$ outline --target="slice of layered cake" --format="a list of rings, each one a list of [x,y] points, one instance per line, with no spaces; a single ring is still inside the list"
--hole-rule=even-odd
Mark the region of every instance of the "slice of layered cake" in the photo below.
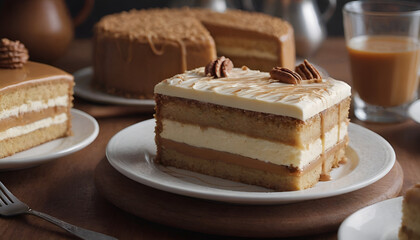
[[[399,240],[420,240],[420,182],[407,191],[403,199],[402,211],[403,215],[402,220],[402,224],[399,233]]]
[[[74,84],[72,75],[54,67],[44,64],[27,61],[28,54],[22,43],[11,41],[7,39],[1,39],[0,46],[0,158],[6,157],[41,144],[54,139],[67,136],[71,134],[71,122],[70,109],[72,106],[73,86]]]
[[[155,88],[156,112],[156,135],[157,155],[155,161],[160,164],[189,170],[222,178],[284,191],[305,189],[315,185],[322,178],[328,178],[331,169],[338,166],[340,161],[345,160],[345,148],[348,142],[347,128],[350,99],[350,87],[344,82],[331,79],[323,79],[308,61],[297,67],[296,71],[284,68],[275,68],[269,73],[251,70],[245,67],[232,69],[232,64],[229,59],[220,58],[205,67],[198,68],[162,81]]]

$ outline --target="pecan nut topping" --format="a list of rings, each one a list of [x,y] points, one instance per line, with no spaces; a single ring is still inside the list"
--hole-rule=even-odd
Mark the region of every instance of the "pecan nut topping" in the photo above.
[[[305,59],[300,65],[296,66],[295,71],[301,76],[302,80],[315,80],[313,81],[318,82],[322,81],[322,77],[315,67]]]
[[[270,72],[271,79],[273,79],[283,83],[294,84],[300,84],[302,80],[301,76],[294,71],[287,68],[281,67],[274,67]]]
[[[12,41],[6,38],[2,38],[0,41],[0,68],[8,68],[13,69],[18,68],[22,68],[24,64],[28,61],[29,58],[28,51],[22,43],[18,41]]]
[[[208,76],[213,76],[214,78],[227,77],[229,76],[229,72],[233,69],[233,64],[231,60],[223,56],[209,63],[205,68],[205,74]]]

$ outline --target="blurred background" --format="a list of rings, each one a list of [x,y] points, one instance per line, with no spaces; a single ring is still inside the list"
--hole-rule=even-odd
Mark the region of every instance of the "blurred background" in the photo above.
[[[309,57],[315,54],[327,36],[343,36],[342,7],[351,0],[140,0],[28,0],[0,0],[0,37],[7,37],[23,41],[29,48],[36,59],[47,62],[56,59],[64,53],[66,48],[74,38],[89,38],[93,36],[93,26],[105,15],[136,9],[187,7],[204,7],[219,11],[223,11],[227,9],[238,9],[249,11],[262,12],[273,16],[280,17],[293,25],[297,57]],[[51,56],[46,55],[47,52],[52,52]],[[54,52],[49,48],[55,47]],[[69,19],[69,12],[73,20]]]
[[[200,4],[205,5],[206,1],[182,0],[184,1],[158,0],[98,0],[94,2],[94,7],[88,18],[80,25],[76,29],[76,37],[81,38],[92,37],[92,27],[102,16],[113,13],[130,10],[131,9],[143,9],[161,7],[201,6]],[[342,18],[342,14],[341,10],[343,5],[351,0],[336,0],[336,7],[331,17],[326,24],[327,32],[329,36],[338,36],[343,35]],[[249,6],[250,2],[256,10],[261,10],[262,0],[245,1],[241,0],[229,0],[225,1],[228,8],[235,8],[245,10],[250,10]],[[74,17],[83,6],[85,1],[83,0],[66,0],[68,8]],[[318,7],[320,12],[323,12],[327,9],[329,2],[328,0],[313,0]],[[289,2],[304,2],[309,0],[278,0],[276,1]],[[276,2],[274,1],[266,1],[269,2]],[[1,2],[5,0],[0,0]]]

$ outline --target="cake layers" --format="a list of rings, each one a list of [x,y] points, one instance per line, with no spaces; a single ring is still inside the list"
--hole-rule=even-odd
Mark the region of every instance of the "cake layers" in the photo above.
[[[283,122],[279,120],[276,127],[264,129],[259,135],[269,132],[271,133],[264,137],[252,133],[257,129],[252,117],[243,116],[242,123],[250,119],[248,126],[240,123],[240,130],[237,126],[230,129],[226,126],[226,121],[220,121],[218,125],[211,122],[215,120],[212,115],[223,115],[228,119],[234,119],[235,112],[234,108],[222,107],[216,105],[195,103],[199,106],[196,110],[188,107],[188,101],[171,97],[164,97],[158,94],[157,99],[159,108],[156,117],[160,123],[156,129],[158,150],[157,161],[162,164],[190,170],[245,183],[258,185],[283,191],[303,189],[313,186],[322,175],[327,180],[332,167],[337,167],[339,162],[344,161],[344,150],[347,143],[347,117],[341,119],[338,115],[338,108],[344,108],[343,114],[348,111],[348,99],[333,107],[323,116],[321,114],[315,117],[328,119],[329,129],[324,124],[325,132],[324,136],[319,135],[313,139],[302,135],[313,135],[313,132],[296,132],[296,138],[285,135],[275,136],[275,133],[288,128],[309,128],[305,123],[299,120],[293,125],[286,124],[293,119]],[[243,110],[248,116],[259,115],[263,118],[276,117]],[[313,119],[310,128],[321,129],[323,125],[317,125]],[[295,144],[298,139],[306,139],[299,145]],[[175,111],[180,113],[172,115]],[[213,119],[207,122],[206,119]]]
[[[70,114],[70,109],[72,105],[73,83],[73,76],[51,66],[33,62],[27,62],[22,69],[0,69],[0,95],[1,99],[0,104],[0,157],[5,157],[59,137],[67,136],[71,133]]]
[[[205,76],[202,67],[164,81],[155,87],[157,108],[155,116],[157,120],[156,139],[158,150],[157,161],[163,164],[187,169],[215,176],[281,190],[295,190],[311,187],[318,181],[321,175],[328,176],[331,169],[344,159],[344,149],[347,143],[347,131],[350,88],[346,84],[330,79],[318,84],[303,86],[284,84],[272,81],[266,73],[244,69],[234,69],[228,78],[215,79]]]
[[[402,220],[402,225],[399,232],[399,240],[420,240],[420,184],[416,184],[416,185],[409,189],[404,196],[402,210],[403,215]]]
[[[345,100],[306,122],[288,117],[277,117],[272,114],[260,113],[207,103],[203,104],[197,101],[160,95],[156,95],[156,101],[160,107],[157,113],[161,124],[161,130],[159,136],[163,138],[197,147],[209,148],[214,150],[232,153],[259,160],[302,170],[320,155],[323,150],[327,150],[346,138],[348,121],[347,116],[349,104],[349,100]]]
[[[278,18],[259,13],[253,13],[236,10],[229,10],[223,13],[206,10],[200,10],[195,9],[191,10],[204,25],[210,33],[216,44],[216,48],[218,56],[228,56],[238,67],[245,66],[262,71],[269,71],[275,66],[280,66],[289,68],[293,68],[295,64],[295,55],[294,36],[293,29],[290,24]]]
[[[93,83],[95,87],[100,88],[110,93],[132,98],[153,98],[153,87],[159,82],[169,77],[206,64],[216,58],[216,48],[218,54],[222,54],[234,60],[237,66],[245,65],[254,69],[268,70],[275,66],[293,67],[295,60],[295,51],[292,26],[282,20],[268,15],[238,11],[228,11],[224,13],[217,13],[206,10],[186,8],[182,9],[165,9],[135,10],[106,16],[97,23],[94,30],[94,50],[93,59],[94,74]]]

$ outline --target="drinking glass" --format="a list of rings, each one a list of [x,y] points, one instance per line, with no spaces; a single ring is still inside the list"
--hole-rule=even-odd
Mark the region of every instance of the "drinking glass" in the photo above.
[[[418,78],[420,59],[419,33],[420,29],[420,3],[397,1],[354,1],[346,4],[343,8],[343,16],[346,44],[350,60],[353,91],[354,114],[357,118],[364,121],[381,122],[398,122],[407,119],[407,108],[417,98]]]

